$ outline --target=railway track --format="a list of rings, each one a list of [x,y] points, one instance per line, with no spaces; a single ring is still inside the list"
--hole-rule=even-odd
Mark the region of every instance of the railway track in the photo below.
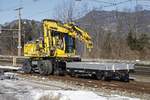
[[[32,78],[32,76],[38,76],[39,79],[42,79],[43,77],[49,80],[52,80],[59,81],[63,82],[67,84],[72,84],[78,86],[89,87],[97,89],[108,89],[113,90],[126,91],[130,93],[143,93],[150,94],[150,87],[149,83],[143,82],[130,81],[128,84],[128,82],[112,81],[109,82],[105,81],[90,79],[89,77],[83,78],[67,76],[41,76],[38,74],[21,74],[19,73],[20,76],[25,77]]]
[[[135,73],[133,74],[138,75],[145,75],[150,76],[150,65],[136,65],[135,68]]]
[[[150,66],[149,62],[143,61],[140,63],[139,61],[135,66],[135,71],[134,75],[143,75],[150,76]],[[13,61],[12,56],[5,56],[7,57],[3,56],[0,55],[0,65],[13,65]],[[21,66],[23,62],[26,57],[19,57],[21,58],[17,58],[16,64],[17,62],[16,66]],[[110,63],[111,60],[102,60],[98,59],[100,60],[93,59],[93,61],[101,61],[99,62],[109,61]],[[83,61],[87,61],[91,60],[92,62],[92,59],[86,60],[88,59],[83,59]],[[115,62],[118,61],[120,60],[112,60],[113,61]],[[124,62],[122,60],[119,61]],[[128,62],[130,61],[125,61]],[[131,62],[133,62],[132,60]]]

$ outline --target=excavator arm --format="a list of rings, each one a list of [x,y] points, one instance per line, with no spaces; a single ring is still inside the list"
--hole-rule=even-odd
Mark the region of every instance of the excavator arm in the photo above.
[[[75,38],[85,43],[87,48],[90,50],[94,47],[93,46],[92,40],[90,36],[87,32],[80,28],[76,25],[72,23],[67,23],[69,24],[64,24],[64,26],[68,27],[72,32],[72,34],[71,35]],[[74,34],[73,35],[73,33],[74,33]]]

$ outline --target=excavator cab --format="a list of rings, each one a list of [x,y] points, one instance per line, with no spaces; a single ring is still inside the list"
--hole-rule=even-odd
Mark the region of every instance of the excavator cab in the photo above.
[[[54,52],[52,53],[54,54],[50,56],[68,57],[68,55],[75,55],[75,38],[74,38],[70,36],[66,33],[64,33],[57,31],[51,31],[50,37],[53,38],[51,40],[50,51]]]

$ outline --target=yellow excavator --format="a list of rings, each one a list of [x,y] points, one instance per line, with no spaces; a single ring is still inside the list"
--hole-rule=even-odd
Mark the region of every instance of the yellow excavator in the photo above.
[[[43,27],[43,36],[37,40],[28,42],[24,46],[24,56],[28,57],[29,58],[24,61],[22,69],[25,73],[38,72],[42,75],[48,75],[52,74],[61,75],[68,73],[72,75],[76,74],[80,74],[93,75],[97,77],[97,79],[109,79],[114,77],[112,76],[118,76],[121,70],[121,78],[122,78],[128,81],[129,79],[129,70],[130,70],[134,69],[132,64],[104,63],[92,62],[88,62],[82,61],[80,56],[78,55],[77,54],[77,48],[76,44],[78,40],[84,43],[89,50],[90,52],[93,47],[93,44],[92,39],[88,33],[73,23],[68,23],[64,24],[59,21],[48,19],[44,19],[42,23]],[[122,66],[120,67],[117,66]]]
[[[46,75],[47,74],[51,74],[56,70],[60,69],[61,71],[64,70],[65,70],[65,66],[62,67],[61,65],[65,63],[67,61],[81,61],[80,55],[79,57],[77,54],[76,45],[76,41],[79,40],[84,43],[89,50],[91,50],[93,47],[92,39],[91,38],[87,32],[83,30],[73,23],[70,23],[64,24],[59,21],[48,19],[44,19],[42,24],[43,26],[43,37],[42,37],[35,41],[31,41],[24,45],[24,56],[31,57],[25,61],[23,65],[23,68],[26,73],[30,73],[31,71],[35,71],[36,69],[40,69],[40,74]],[[49,71],[47,70],[52,69]]]

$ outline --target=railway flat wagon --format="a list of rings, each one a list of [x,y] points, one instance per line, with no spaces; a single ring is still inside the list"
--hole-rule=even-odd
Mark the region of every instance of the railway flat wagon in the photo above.
[[[72,75],[85,75],[94,76],[98,79],[108,80],[113,79],[117,79],[125,81],[129,81],[129,73],[134,71],[134,64],[124,63],[113,63],[107,62],[103,63],[99,62],[67,62],[66,64],[67,72],[71,74]]]

